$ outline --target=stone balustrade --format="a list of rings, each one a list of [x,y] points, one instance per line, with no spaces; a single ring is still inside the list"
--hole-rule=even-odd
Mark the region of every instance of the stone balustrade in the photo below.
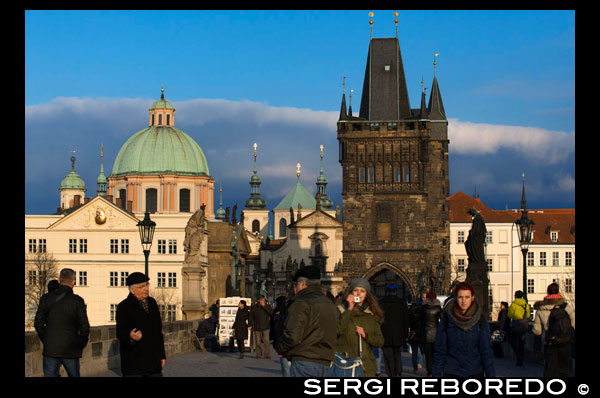
[[[80,361],[80,370],[81,376],[88,376],[109,370],[120,370],[119,342],[116,337],[116,325],[91,327],[88,343],[84,349]],[[190,351],[194,348],[191,343],[190,330],[196,330],[199,320],[187,320],[185,321],[163,322],[163,331],[167,358],[174,355]],[[35,331],[25,331],[25,377],[43,377],[42,354],[43,346]],[[67,376],[65,370],[61,366],[61,376]]]

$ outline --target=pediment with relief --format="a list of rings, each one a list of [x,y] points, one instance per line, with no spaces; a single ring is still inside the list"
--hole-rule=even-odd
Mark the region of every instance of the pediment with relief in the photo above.
[[[101,230],[104,229],[108,230],[117,229],[135,229],[139,220],[110,202],[101,197],[96,197],[86,204],[72,213],[67,215],[49,227],[48,229],[72,230],[91,229]]]
[[[293,226],[302,228],[307,227],[337,227],[342,228],[343,226],[341,222],[330,216],[322,212],[318,211],[314,211],[314,212],[297,221]]]

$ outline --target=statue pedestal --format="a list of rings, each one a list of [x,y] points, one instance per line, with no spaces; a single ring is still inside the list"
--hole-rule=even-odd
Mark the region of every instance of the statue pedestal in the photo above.
[[[475,295],[479,303],[482,307],[482,314],[490,321],[489,294],[489,283],[487,263],[476,262],[474,263],[469,262],[467,270],[467,280],[473,287],[475,291]]]
[[[207,305],[205,300],[206,294],[206,271],[200,266],[189,267],[184,265],[182,272],[183,276],[182,297],[182,310],[185,314],[188,320],[195,319],[201,319],[207,310]]]

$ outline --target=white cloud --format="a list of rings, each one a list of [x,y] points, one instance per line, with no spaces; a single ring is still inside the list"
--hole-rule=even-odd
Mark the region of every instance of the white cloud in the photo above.
[[[560,191],[567,192],[573,192],[574,194],[575,188],[575,178],[570,175],[559,175],[555,176],[555,188]]]
[[[494,154],[503,148],[519,152],[530,157],[534,160],[543,161],[553,164],[564,162],[574,151],[575,143],[575,132],[570,133],[559,131],[553,131],[540,128],[465,122],[454,119],[449,119],[448,132],[452,152],[459,154]]]

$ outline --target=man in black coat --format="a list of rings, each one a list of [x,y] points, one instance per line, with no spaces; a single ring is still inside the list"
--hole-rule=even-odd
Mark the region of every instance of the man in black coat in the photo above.
[[[397,288],[396,284],[386,285],[386,296],[379,302],[384,312],[384,321],[381,326],[381,330],[385,340],[383,350],[385,365],[388,376],[392,377],[401,376],[402,370],[402,361],[401,357],[402,349],[408,336],[409,321],[408,316],[408,307],[405,300],[397,296]]]
[[[162,377],[162,370],[166,361],[161,316],[156,301],[149,296],[149,280],[147,276],[139,272],[135,272],[128,276],[126,283],[129,287],[130,293],[127,298],[118,304],[116,314],[116,331],[120,344],[121,369],[123,376],[145,376]]]
[[[61,363],[65,368],[69,377],[80,377],[80,371],[79,360],[82,356],[82,349],[87,345],[90,328],[84,300],[73,292],[76,274],[74,270],[65,268],[60,271],[59,280],[60,284],[57,289],[42,296],[35,317],[34,326],[39,337],[43,344],[43,369],[45,377],[58,377]]]
[[[251,307],[249,318],[249,324],[254,336],[256,351],[256,358],[261,358],[264,353],[264,358],[270,359],[270,344],[269,340],[270,322],[270,316],[272,315],[273,311],[272,307],[266,303],[265,297],[261,295],[256,304]]]

